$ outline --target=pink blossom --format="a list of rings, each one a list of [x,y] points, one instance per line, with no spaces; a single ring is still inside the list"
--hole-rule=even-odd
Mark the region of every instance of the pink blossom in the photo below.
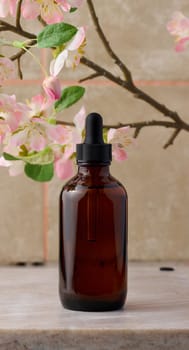
[[[0,144],[2,144],[4,140],[4,139],[6,136],[10,131],[10,129],[8,125],[5,120],[0,119]]]
[[[84,129],[85,127],[86,111],[84,106],[82,106],[78,113],[75,116],[73,120],[76,127],[72,128],[72,142],[74,146],[74,150],[77,144],[82,142]]]
[[[62,145],[64,145],[71,142],[72,139],[71,128],[67,126],[62,125],[50,124],[47,121],[47,120],[40,118],[33,118],[32,121],[36,123],[39,126],[37,127],[41,126],[41,131],[42,133],[42,129],[46,131],[45,132],[49,141],[55,143]]]
[[[3,82],[9,79],[14,79],[16,76],[16,72],[15,65],[11,59],[4,57],[0,57],[0,84],[3,84]]]
[[[69,12],[71,8],[71,6],[67,0],[57,0],[57,4],[61,5],[61,9],[62,8],[64,12]]]
[[[85,127],[86,113],[85,107],[83,106],[82,106],[78,113],[75,116],[73,120],[75,125],[76,129],[81,137]]]
[[[30,115],[33,116],[43,116],[47,109],[53,104],[54,100],[47,98],[40,94],[34,96],[30,99],[32,100],[28,102],[28,105],[31,111],[30,110]]]
[[[127,159],[128,157],[126,150],[118,145],[119,144],[114,144],[113,146],[112,153],[113,157],[116,161],[120,161],[119,162]]]
[[[176,43],[175,50],[177,52],[181,52],[185,50],[186,46],[186,45],[189,41],[189,36],[187,37],[186,37],[182,39],[181,39]]]
[[[53,101],[58,100],[61,96],[61,85],[59,79],[55,76],[49,76],[47,77],[46,77],[42,84],[45,91],[48,97]]]
[[[185,17],[181,12],[175,12],[172,17],[172,20],[168,22],[167,27],[167,29],[171,35],[176,36],[176,43],[175,50],[178,52],[180,52],[184,50],[185,49],[185,45],[189,40],[189,18]]]
[[[85,41],[86,31],[84,27],[79,27],[77,32],[73,39],[67,44],[65,48],[56,58],[51,61],[50,66],[50,71],[51,75],[56,76],[60,73],[61,69],[66,65],[68,67],[73,67],[73,68],[79,64],[81,56],[84,54],[83,47],[84,49]],[[77,51],[76,53],[74,52]]]
[[[11,16],[15,16],[16,12],[16,10],[17,0],[0,0],[0,17],[1,17],[5,18],[4,17],[8,16],[8,14],[13,15]]]
[[[61,125],[49,125],[47,128],[47,134],[49,139],[61,145],[64,145],[71,142],[71,129],[68,127]]]
[[[37,17],[40,13],[40,6],[38,2],[34,0],[24,0],[22,4],[22,15],[25,19],[29,19],[33,20],[33,19],[37,18]]]
[[[55,161],[55,171],[57,175],[60,179],[64,180],[68,178],[73,176],[74,174],[74,170],[73,161],[70,159],[65,160],[64,158],[61,158]]]
[[[5,121],[5,122],[9,127],[11,131],[12,131],[16,130],[20,122],[26,119],[28,114],[29,108],[24,104],[16,102],[16,98],[14,94],[10,96],[5,94],[0,94],[0,113],[1,119]]]
[[[73,147],[68,145],[65,149],[63,154],[56,155],[55,160],[55,171],[58,177],[63,180],[72,176],[73,176],[74,172],[74,169],[73,160],[71,159],[70,158],[73,153]]]
[[[128,134],[129,127],[124,127],[116,129],[113,128],[109,129],[108,133],[107,134],[107,138],[109,143],[112,143],[112,152],[114,159],[118,161],[122,161],[127,159],[127,153],[125,149],[126,148],[131,144],[133,143],[133,139]]]
[[[68,0],[70,1],[64,0],[56,0],[59,5],[61,5],[61,7],[63,10],[63,11],[67,12],[71,10],[71,8],[76,8],[80,7],[83,2],[83,0]]]
[[[20,130],[10,136],[9,141],[10,145],[14,147],[19,147],[25,145],[28,151],[29,152],[34,151],[38,151],[36,152],[42,151],[45,147],[54,143],[58,143],[64,145],[70,142],[71,137],[70,136],[70,132],[68,128],[60,125],[56,125],[50,124],[47,121],[40,118],[33,118],[24,124]]]
[[[22,16],[26,19],[35,19],[39,14],[45,20],[47,24],[50,24],[59,22],[63,21],[63,13],[61,8],[57,3],[57,2],[50,0],[40,0],[42,1],[34,0],[24,0],[22,6]]]

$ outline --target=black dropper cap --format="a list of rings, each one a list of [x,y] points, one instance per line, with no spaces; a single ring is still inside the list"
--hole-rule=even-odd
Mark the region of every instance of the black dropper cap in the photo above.
[[[85,139],[83,144],[76,144],[76,158],[78,164],[85,163],[100,163],[109,164],[112,159],[112,149],[111,144],[104,143],[103,138],[103,119],[98,113],[92,113],[87,116],[86,121],[86,127],[85,125],[86,130]]]

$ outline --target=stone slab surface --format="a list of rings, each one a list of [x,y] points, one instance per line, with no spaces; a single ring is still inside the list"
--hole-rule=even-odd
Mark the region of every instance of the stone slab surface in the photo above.
[[[171,263],[167,264],[174,267],[176,271],[166,272],[158,270],[163,263],[129,263],[129,287],[128,300],[123,310],[111,312],[77,312],[66,310],[60,304],[57,291],[58,279],[57,266],[17,268],[4,267],[0,268],[0,349],[7,350],[13,349],[38,350],[58,350],[62,349],[69,350],[81,349],[102,350],[118,349],[123,350],[178,349],[185,350],[189,348],[189,286],[188,271],[189,263]]]

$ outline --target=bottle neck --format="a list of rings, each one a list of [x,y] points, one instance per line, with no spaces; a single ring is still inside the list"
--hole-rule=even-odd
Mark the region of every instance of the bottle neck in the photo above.
[[[100,164],[83,164],[78,166],[78,174],[84,176],[95,177],[105,177],[110,175],[110,165]]]

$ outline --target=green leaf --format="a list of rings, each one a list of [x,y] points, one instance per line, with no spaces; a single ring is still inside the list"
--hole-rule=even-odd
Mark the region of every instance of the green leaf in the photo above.
[[[76,27],[66,23],[57,23],[46,26],[38,35],[37,38],[38,47],[42,48],[46,48],[59,46],[67,42],[72,39],[72,38],[76,33],[78,29]]]
[[[54,168],[53,163],[48,164],[44,165],[34,164],[28,164],[28,162],[25,166],[24,171],[25,169],[25,174],[30,178],[36,181],[42,182],[46,182],[49,181],[53,178],[54,172]]]
[[[20,158],[13,156],[12,155],[5,152],[3,154],[4,159],[9,161],[16,160],[20,160]]]
[[[71,7],[70,11],[68,12],[72,13],[74,12],[79,8],[76,7]]]
[[[54,155],[52,149],[51,149],[47,147],[43,150],[39,152],[32,155],[30,155],[26,157],[20,157],[27,163],[32,164],[36,164],[45,165],[53,162],[54,160]]]
[[[36,153],[30,154],[27,156],[21,156],[15,157],[10,154],[6,153],[3,153],[4,158],[7,160],[11,161],[18,160],[22,160],[27,163],[32,164],[36,164],[45,165],[53,162],[54,160],[54,155],[52,149],[48,147],[45,148],[45,149],[41,151]]]
[[[85,92],[85,88],[84,88],[80,86],[71,86],[69,87],[64,89],[62,92],[61,98],[57,101],[56,101],[54,106],[57,113],[58,112],[59,112],[66,108],[67,108],[75,103],[83,96]]]

